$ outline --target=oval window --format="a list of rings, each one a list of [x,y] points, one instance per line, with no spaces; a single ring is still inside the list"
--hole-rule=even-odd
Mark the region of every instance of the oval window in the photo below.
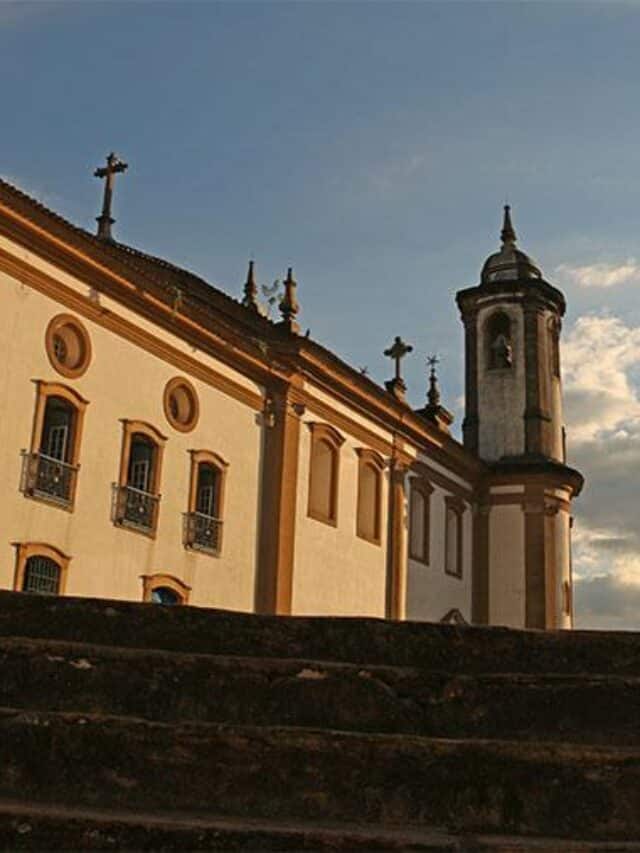
[[[170,424],[176,429],[183,432],[191,431],[196,426],[199,415],[199,406],[197,394],[190,382],[183,378],[175,378],[167,384],[164,394],[164,407],[165,415]]]
[[[90,340],[86,330],[79,320],[70,315],[59,315],[51,320],[47,329],[45,339],[47,354],[52,365],[57,372],[68,378],[76,378],[84,374],[89,365],[91,354]]]

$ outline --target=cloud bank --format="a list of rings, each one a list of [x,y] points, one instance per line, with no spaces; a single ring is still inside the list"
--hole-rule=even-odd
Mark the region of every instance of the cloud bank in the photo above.
[[[635,258],[629,258],[624,263],[616,264],[602,262],[589,265],[578,266],[563,264],[557,267],[555,272],[558,277],[567,279],[582,287],[589,288],[609,288],[617,285],[640,282],[640,265]]]
[[[640,629],[640,599],[640,525],[638,519],[638,483],[640,471],[640,327],[631,326],[615,316],[582,316],[567,336],[563,349],[565,394],[565,412],[569,441],[569,462],[586,474],[587,488],[575,506],[577,516],[574,540],[574,571],[576,582],[576,622],[578,627],[619,627]]]

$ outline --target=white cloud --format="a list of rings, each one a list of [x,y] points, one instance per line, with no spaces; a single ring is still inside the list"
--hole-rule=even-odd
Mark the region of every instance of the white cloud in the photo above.
[[[567,335],[563,350],[566,417],[569,446],[569,462],[583,472],[586,478],[586,490],[575,505],[576,519],[573,541],[574,569],[576,580],[576,623],[582,627],[623,627],[640,629],[640,608],[630,604],[640,602],[640,531],[637,505],[640,468],[640,392],[637,369],[640,364],[640,327],[632,326],[615,316],[582,316]],[[614,601],[621,605],[613,613]]]
[[[635,258],[629,258],[624,262],[617,264],[602,262],[586,265],[578,266],[563,264],[557,267],[555,271],[558,278],[566,278],[582,287],[607,288],[622,284],[626,284],[636,281],[640,281],[640,265]]]
[[[625,435],[630,429],[635,432],[634,424],[640,424],[640,396],[633,380],[633,369],[640,365],[640,327],[628,326],[618,317],[588,315],[579,318],[565,340],[562,351],[566,417],[572,446],[602,436],[606,433]]]

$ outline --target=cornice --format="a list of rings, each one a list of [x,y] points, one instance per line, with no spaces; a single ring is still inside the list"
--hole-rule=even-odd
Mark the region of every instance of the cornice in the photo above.
[[[117,302],[267,388],[295,384],[296,374],[308,377],[333,396],[390,432],[398,434],[417,448],[472,483],[484,470],[484,465],[458,442],[412,411],[409,407],[312,340],[288,333],[193,275],[161,260],[121,245],[105,243],[73,225],[0,180],[0,234]],[[71,289],[39,271],[4,251],[0,251],[2,266],[17,275],[46,278],[50,295],[56,287],[66,294],[65,304],[90,302],[77,293],[73,301],[69,295]],[[177,276],[185,292],[175,294]],[[85,306],[84,315],[89,317],[93,310]]]
[[[489,485],[499,485],[515,483],[520,483],[524,480],[550,486],[571,489],[572,497],[578,497],[584,485],[584,478],[582,474],[572,467],[546,457],[532,455],[509,459],[504,459],[489,466],[489,471],[487,479]]]
[[[566,302],[563,293],[555,287],[542,279],[528,279],[516,281],[499,281],[489,282],[463,289],[457,292],[456,299],[460,312],[463,316],[477,309],[480,301],[487,300],[487,304],[505,297],[513,301],[521,301],[528,305],[545,307],[558,312],[562,317],[566,310]]]

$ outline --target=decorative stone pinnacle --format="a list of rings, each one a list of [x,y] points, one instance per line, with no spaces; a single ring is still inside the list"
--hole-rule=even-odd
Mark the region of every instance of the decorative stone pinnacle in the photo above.
[[[436,365],[440,363],[440,359],[436,355],[432,355],[427,359],[427,363],[430,369],[429,374],[429,387],[427,395],[427,405],[416,412],[432,423],[444,432],[449,433],[449,428],[454,419],[452,414],[444,407],[441,404],[441,399],[436,370]]]
[[[501,239],[503,244],[515,244],[517,237],[511,220],[510,209],[510,205],[506,204],[504,207],[504,211],[503,226],[501,232]]]
[[[385,383],[387,390],[399,399],[405,401],[406,385],[401,375],[401,361],[405,356],[413,351],[413,347],[403,342],[400,336],[396,336],[392,345],[389,349],[384,350],[384,355],[392,359],[395,363],[395,374],[393,379]]]
[[[259,308],[257,297],[258,289],[255,281],[254,270],[254,261],[250,259],[246,282],[244,286],[244,297],[241,303],[257,313]]]
[[[436,371],[436,366],[440,361],[436,354],[427,358],[427,363],[430,368],[429,379],[429,389],[427,394],[428,406],[436,408],[440,406],[440,392],[438,387],[438,383]]]
[[[285,327],[290,331],[296,334],[300,333],[300,328],[295,318],[299,311],[299,304],[297,300],[296,293],[297,283],[293,277],[291,267],[288,267],[287,276],[284,282],[284,293],[279,305],[279,308],[283,319],[280,325]]]
[[[112,152],[106,158],[106,167],[98,167],[94,172],[94,176],[101,179],[105,178],[102,212],[100,216],[96,218],[98,225],[97,236],[101,239],[108,241],[114,240],[111,233],[111,227],[115,221],[111,215],[112,202],[114,182],[114,178],[117,173],[123,173],[128,168],[128,164],[118,158],[116,154]]]

